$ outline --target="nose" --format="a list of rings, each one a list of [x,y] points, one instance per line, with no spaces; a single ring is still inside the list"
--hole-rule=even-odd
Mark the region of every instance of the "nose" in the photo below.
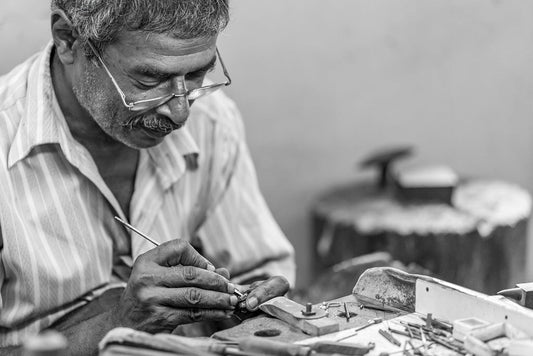
[[[170,100],[156,109],[156,112],[161,115],[163,115],[168,118],[176,124],[183,124],[187,119],[189,115],[190,111],[190,107],[189,102],[187,96],[176,96]],[[179,76],[181,77],[176,77],[173,81],[173,92],[176,94],[185,94],[187,90],[184,76]]]

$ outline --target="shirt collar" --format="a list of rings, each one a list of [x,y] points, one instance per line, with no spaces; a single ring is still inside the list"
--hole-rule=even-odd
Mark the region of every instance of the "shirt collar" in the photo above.
[[[158,145],[147,149],[148,156],[153,163],[156,169],[156,173],[164,189],[167,189],[178,180],[187,169],[194,170],[197,163],[197,159],[199,154],[199,149],[189,130],[185,126],[180,129],[171,133]]]
[[[8,161],[8,168],[14,166],[17,162],[26,158],[33,148],[39,145],[50,144],[60,144],[64,150],[69,148],[67,138],[70,134],[68,127],[60,109],[53,88],[50,69],[50,59],[54,43],[50,42],[42,53],[32,63],[27,76],[27,91],[24,105],[25,110],[22,114],[22,118],[20,122],[9,152]]]
[[[42,53],[35,59],[30,68],[27,81],[27,92],[25,106],[25,111],[10,149],[8,160],[8,167],[10,168],[20,161],[26,158],[34,147],[47,144],[59,144],[64,151],[70,151],[74,150],[72,137],[65,119],[57,101],[52,82],[50,67],[51,56],[54,45],[51,41]],[[176,181],[186,168],[190,168],[190,158],[197,159],[199,152],[197,144],[186,126],[167,136],[162,143],[147,150],[149,156],[155,165],[165,185]]]

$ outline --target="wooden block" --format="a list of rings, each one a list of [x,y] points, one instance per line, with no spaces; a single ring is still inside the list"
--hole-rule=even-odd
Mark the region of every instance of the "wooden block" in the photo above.
[[[326,317],[318,319],[310,320],[303,320],[301,330],[305,333],[312,336],[319,336],[339,331],[340,328],[339,323]]]
[[[338,331],[340,328],[339,324],[335,321],[327,318],[324,310],[316,307],[314,309],[316,315],[307,317],[302,314],[302,310],[306,310],[304,306],[284,297],[277,297],[261,305],[260,309],[264,312],[276,318],[284,321],[290,325],[295,327],[301,330],[305,333],[312,336],[318,336]]]

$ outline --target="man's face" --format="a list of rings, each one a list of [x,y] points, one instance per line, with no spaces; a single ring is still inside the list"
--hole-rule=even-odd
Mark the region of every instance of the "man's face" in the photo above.
[[[116,41],[106,47],[101,55],[103,60],[125,95],[128,103],[162,96],[172,93],[178,94],[201,86],[206,73],[212,68],[215,58],[216,36],[186,40],[177,39],[165,34],[148,34],[141,32],[123,32]],[[184,97],[176,97],[162,105],[144,112],[133,112],[125,107],[116,88],[102,66],[81,57],[77,60],[74,78],[73,90],[81,106],[85,108],[104,132],[113,139],[133,148],[146,148],[159,144],[167,134],[184,125],[188,117],[191,103]]]

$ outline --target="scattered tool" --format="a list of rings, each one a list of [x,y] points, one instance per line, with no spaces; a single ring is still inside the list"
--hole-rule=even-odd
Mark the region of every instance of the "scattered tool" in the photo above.
[[[533,282],[525,283],[517,284],[515,288],[503,290],[497,293],[497,294],[513,300],[519,304],[527,308],[533,309]]]
[[[354,331],[357,332],[375,324],[381,323],[384,320],[381,318],[373,318],[375,319],[370,319],[367,324],[364,325],[356,328]]]
[[[409,341],[404,343],[403,349],[402,352],[403,350],[403,355],[406,356],[414,356],[408,351],[410,350],[406,347],[409,345],[410,345],[412,349],[413,348],[412,344],[408,343],[411,341],[409,339]]]
[[[401,346],[401,344],[391,333],[384,329],[379,329],[379,333],[392,344],[397,346]]]
[[[344,311],[339,313],[338,316],[346,318],[346,322],[348,323],[350,322],[350,318],[353,317],[357,316],[357,314],[352,312],[348,310],[347,304],[346,301],[343,305]]]
[[[438,328],[447,331],[451,332],[453,329],[453,325],[447,322],[438,319],[434,317],[433,317],[431,313],[428,313],[428,316],[426,317],[421,316],[420,318],[426,323],[426,327],[431,328]],[[426,321],[431,314],[431,318],[430,322]]]
[[[255,337],[250,337],[239,341],[239,350],[245,352],[246,355],[251,354],[256,355],[279,356],[303,356],[336,355],[356,355],[361,356],[366,354],[376,346],[372,342],[366,345],[354,344],[342,344],[331,342],[320,342],[310,345],[301,345]]]
[[[371,342],[367,344],[348,343],[328,342],[317,342],[311,346],[312,350],[319,353],[330,354],[353,355],[364,355],[375,348],[375,344]]]
[[[381,323],[384,320],[381,318],[373,318],[375,319],[368,320],[368,323],[359,327],[355,328],[353,334],[339,338],[335,340],[336,342],[340,341],[345,340],[352,337],[356,335],[358,331],[362,330],[375,324]]]

